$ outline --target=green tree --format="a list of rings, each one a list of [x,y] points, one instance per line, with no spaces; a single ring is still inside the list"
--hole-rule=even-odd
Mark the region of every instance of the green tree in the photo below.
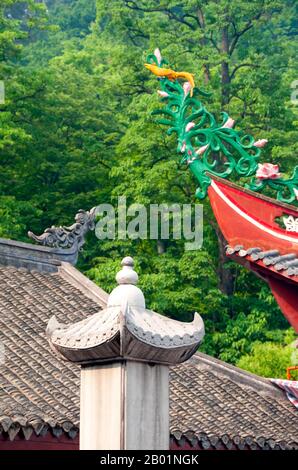
[[[197,84],[205,83],[206,88],[215,91],[210,108],[216,112],[225,110],[236,119],[241,127],[258,137],[275,137],[266,150],[265,158],[271,159],[270,154],[291,156],[289,164],[294,163],[292,154],[297,138],[293,112],[286,105],[290,92],[290,86],[282,86],[284,72],[290,65],[297,33],[293,20],[297,2],[266,1],[260,0],[230,2],[226,0],[205,2],[188,1],[181,4],[176,0],[159,2],[136,0],[116,0],[110,8],[107,1],[101,0],[96,3],[98,9],[96,34],[108,37],[117,29],[119,42],[129,43],[140,57],[144,49],[151,52],[156,46],[160,47],[165,57],[174,59],[171,65],[177,70],[188,70],[195,73]],[[194,184],[177,172],[177,166],[170,161],[174,146],[167,140],[161,141],[160,130],[153,130],[144,111],[154,109],[149,97],[136,95],[128,109],[132,116],[138,115],[138,125],[130,118],[130,128],[121,142],[121,151],[125,153],[124,144],[129,154],[128,159],[122,159],[115,171],[122,178],[128,163],[134,160],[134,151],[139,153],[138,165],[134,164],[129,176],[137,189],[138,176],[142,174],[142,186],[144,191],[145,181],[152,181],[155,163],[157,159],[157,171],[162,164],[169,177],[168,194],[173,192],[173,179],[185,194]],[[218,242],[218,263],[217,270],[220,288],[224,294],[231,295],[235,288],[235,270],[225,256],[225,242],[208,208],[205,215],[213,226]],[[133,87],[137,78],[142,81],[143,73],[132,70]],[[285,134],[288,140],[287,150],[283,144]],[[157,194],[159,183],[155,178],[155,185]],[[131,148],[131,142],[140,144]],[[287,162],[282,170],[288,170]],[[146,148],[147,156],[143,156]]]
[[[250,354],[242,356],[238,362],[237,366],[260,376],[271,378],[280,378],[284,379],[287,378],[286,372],[288,367],[292,365],[292,361],[291,358],[293,354],[293,347],[289,346],[285,346],[282,344],[276,344],[271,342],[257,343],[257,342],[252,346],[252,350]]]
[[[6,82],[6,103],[0,106],[0,236],[27,240],[26,231],[39,233],[52,224],[70,224],[79,208],[88,209],[103,202],[117,203],[118,196],[125,195],[128,203],[194,203],[195,181],[180,166],[174,151],[176,144],[153,121],[150,113],[160,104],[155,96],[156,83],[143,66],[146,54],[158,45],[175,68],[195,72],[197,84],[215,93],[207,106],[216,113],[224,109],[237,120],[238,125],[259,138],[271,138],[265,158],[279,160],[284,171],[294,163],[297,138],[297,113],[289,101],[291,81],[296,78],[295,50],[296,40],[294,1],[206,2],[148,1],[98,0],[96,19],[94,10],[95,0],[48,1],[48,14],[42,2],[26,2],[32,8],[40,8],[40,12],[34,13],[34,25],[29,26],[25,3],[5,0],[0,7],[0,78]],[[204,204],[204,242],[201,251],[184,252],[184,240],[99,240],[91,233],[81,255],[79,267],[109,292],[114,287],[120,259],[127,254],[134,256],[148,307],[175,318],[190,320],[195,310],[203,315],[207,332],[203,347],[206,352],[235,363],[244,355],[249,354],[255,341],[269,341],[278,345],[284,344],[283,332],[288,326],[266,285],[252,274],[225,257],[224,243],[207,200]],[[226,31],[229,51],[223,51]]]

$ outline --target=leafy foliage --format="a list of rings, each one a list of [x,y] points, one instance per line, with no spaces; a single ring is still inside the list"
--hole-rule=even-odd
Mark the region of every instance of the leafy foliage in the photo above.
[[[292,345],[277,344],[270,342],[261,343],[257,342],[254,343],[250,354],[242,356],[240,360],[238,361],[237,366],[244,369],[261,376],[275,378],[280,378],[287,379],[286,370],[292,364],[292,360],[294,349]]]
[[[195,72],[196,82],[208,91],[215,90],[210,110],[216,115],[222,110],[235,118],[240,127],[257,138],[268,137],[269,143],[264,152],[267,161],[279,161],[285,174],[294,166],[297,152],[297,110],[290,102],[291,82],[297,78],[295,14],[296,1],[211,1],[207,2],[167,0],[155,1],[93,0],[52,0],[45,3],[3,0],[0,9],[0,79],[5,81],[6,95],[5,104],[0,105],[0,235],[27,241],[27,231],[41,232],[50,225],[71,224],[78,208],[87,209],[104,202],[117,204],[118,196],[127,196],[127,203],[194,203],[195,182],[173,157],[174,136],[164,136],[149,114],[158,107],[158,100],[151,99],[155,83],[143,67],[146,53],[158,47],[175,60],[173,68]],[[207,332],[203,347],[206,352],[235,363],[248,354],[255,341],[268,342],[284,346],[283,333],[288,327],[266,284],[225,257],[224,244],[208,202],[204,201],[204,242],[201,251],[185,252],[183,240],[98,240],[91,233],[80,257],[79,268],[109,292],[114,286],[120,259],[128,254],[134,257],[148,307],[175,318],[190,320],[195,310],[203,315]],[[26,6],[37,11],[29,17],[25,13]]]

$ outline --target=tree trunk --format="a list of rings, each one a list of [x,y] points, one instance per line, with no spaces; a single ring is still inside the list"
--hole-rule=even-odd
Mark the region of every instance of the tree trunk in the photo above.
[[[218,286],[222,293],[228,296],[234,295],[236,274],[234,268],[228,264],[229,259],[226,255],[226,247],[227,243],[220,229],[216,222],[213,226],[215,230],[218,240],[218,249],[219,247],[218,256],[218,265],[217,272],[219,280]]]
[[[166,251],[166,244],[164,240],[157,240],[157,251],[158,255],[164,254]]]
[[[203,63],[203,65],[204,81],[206,85],[209,83],[210,79],[210,67],[208,63]],[[199,8],[197,12],[197,16],[200,26],[200,27],[203,31],[205,28],[205,20],[204,16],[203,11]],[[207,41],[205,37],[203,37],[199,42],[201,47],[203,48],[207,45]]]
[[[229,64],[226,59],[229,53],[229,44],[228,27],[224,27],[222,31],[221,38],[222,38],[221,45],[221,52],[226,56],[224,60],[222,61],[221,66],[221,78],[222,94],[222,98],[221,103],[223,107],[224,108],[229,102],[229,96],[230,92],[229,87],[230,87],[230,83]]]
[[[208,64],[204,63],[203,65],[204,75],[204,82],[206,86],[209,83],[210,79],[210,69]]]

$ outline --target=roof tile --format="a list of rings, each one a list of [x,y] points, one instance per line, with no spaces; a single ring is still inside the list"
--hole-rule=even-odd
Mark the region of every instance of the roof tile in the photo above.
[[[45,334],[45,328],[50,317],[53,313],[61,323],[72,323],[98,312],[101,308],[101,304],[89,297],[59,271],[55,273],[39,272],[0,266],[0,336],[5,354],[0,367],[0,432],[7,433],[12,440],[21,429],[25,438],[29,439],[34,429],[35,435],[42,435],[50,429],[56,437],[64,430],[72,439],[77,435],[79,424],[79,367],[61,359],[50,350]],[[188,441],[191,446],[202,448],[283,448],[298,447],[298,414],[281,392],[268,382],[203,354],[198,354],[185,363],[171,368],[170,383],[170,413],[171,437],[180,445]]]

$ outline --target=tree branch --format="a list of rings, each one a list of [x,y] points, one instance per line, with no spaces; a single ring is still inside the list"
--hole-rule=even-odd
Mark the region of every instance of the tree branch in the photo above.
[[[230,57],[233,53],[241,37],[254,26],[253,25],[252,23],[245,28],[241,31],[236,33],[231,41],[229,52]]]
[[[35,98],[38,94],[45,90],[47,88],[44,86],[40,88],[35,90],[33,94],[26,95],[15,98],[12,100],[15,102],[23,101],[23,100]]]
[[[220,52],[220,49],[216,43],[216,42],[213,37],[213,32],[212,30],[210,37],[207,37],[207,41],[208,39],[213,45],[218,52]]]
[[[248,21],[246,25],[242,30],[237,32],[236,27],[234,23],[232,23],[235,33],[230,46],[229,53],[230,57],[233,53],[241,37],[254,26],[253,22],[256,21],[261,18],[261,16],[265,13],[262,9],[253,17]]]
[[[146,13],[159,12],[164,14],[168,16],[169,18],[187,26],[194,31],[197,29],[190,23],[184,19],[185,17],[190,16],[185,14],[181,17],[177,16],[172,10],[165,8],[147,8],[138,6],[136,2],[133,0],[124,0],[126,5],[128,9],[134,10],[141,11]]]
[[[244,64],[239,64],[239,65],[235,67],[230,75],[230,79],[231,81],[234,77],[237,71],[241,68],[246,67],[259,68],[260,66],[255,64],[247,63],[242,63]]]

